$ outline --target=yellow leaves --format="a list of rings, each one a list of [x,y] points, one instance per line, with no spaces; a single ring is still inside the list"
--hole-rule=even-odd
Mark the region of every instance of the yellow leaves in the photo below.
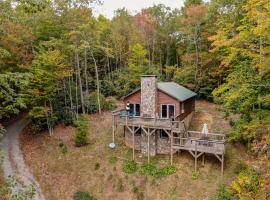
[[[223,61],[228,67],[232,62],[237,61],[239,57],[248,59],[252,61],[254,67],[258,69],[262,76],[265,76],[270,73],[270,60],[269,56],[270,48],[270,0],[248,0],[244,7],[241,9],[244,13],[240,25],[224,23],[222,28],[219,28],[215,35],[208,38],[212,43],[212,48],[211,52],[216,52],[223,51],[225,57]]]
[[[264,185],[264,183],[260,176],[255,172],[253,170],[247,169],[249,170],[242,171],[236,179],[231,183],[231,187],[232,191],[236,194],[239,199],[243,199],[242,198],[251,200],[255,200],[263,199],[261,191],[262,192]]]

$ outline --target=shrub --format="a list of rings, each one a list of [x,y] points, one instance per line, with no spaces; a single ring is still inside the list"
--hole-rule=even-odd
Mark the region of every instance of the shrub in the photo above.
[[[47,114],[49,117],[50,124],[53,128],[55,126],[58,120],[57,115],[56,117],[55,113],[51,114],[50,111],[51,110],[47,107],[33,107],[32,110],[30,110],[29,114],[31,118],[32,122],[32,127],[31,127],[34,133],[49,129],[48,128],[47,121]]]
[[[176,173],[177,169],[175,166],[168,166],[161,168],[158,172],[158,176],[166,176]]]
[[[193,172],[192,175],[192,179],[194,180],[198,179],[198,178],[200,175],[200,173],[198,172]]]
[[[238,161],[235,166],[234,168],[234,172],[237,174],[238,174],[243,171],[248,169],[247,163],[246,165],[243,161]]]
[[[85,105],[87,109],[88,113],[95,113],[97,112],[99,108],[98,105],[97,96],[97,92],[93,92],[86,96],[85,94]],[[99,95],[100,101],[100,105],[102,110],[112,110],[116,108],[116,100],[112,97],[108,97],[107,99],[101,94]]]
[[[76,128],[75,145],[76,147],[80,147],[86,145],[88,142],[88,138],[89,128],[88,121],[86,117],[82,115],[80,115],[78,119],[78,120],[75,121]]]
[[[64,108],[66,109],[60,109],[55,111],[55,113],[58,119],[58,123],[64,123],[66,125],[73,125],[75,116],[74,112],[69,108]]]
[[[262,178],[253,170],[249,169],[245,169],[247,170],[242,171],[234,181],[232,182],[231,187],[233,192],[237,195],[239,199],[245,199],[243,198],[250,199],[258,199],[261,194],[264,185],[263,182]]]
[[[118,180],[117,187],[117,191],[119,192],[123,192],[124,191],[124,187],[122,179],[121,178]]]
[[[2,124],[0,124],[0,142],[3,136],[6,131],[4,127],[3,128]]]
[[[100,163],[96,162],[98,163],[95,163],[95,170],[101,169],[100,168]]]
[[[211,199],[214,200],[234,200],[233,194],[227,189],[226,188],[224,185],[221,185],[218,189],[217,194]]]
[[[143,165],[139,170],[140,173],[151,176],[157,176],[158,172],[157,167],[151,164],[145,164],[147,165]]]
[[[74,196],[74,200],[94,200],[94,198],[88,193],[90,192],[85,192],[79,191],[75,193]]]
[[[63,140],[60,140],[59,142],[59,146],[61,150],[62,153],[65,154],[68,152],[67,147]]]
[[[7,178],[5,183],[0,186],[0,197],[3,197],[4,199],[19,200],[24,200],[33,199],[36,193],[36,191],[33,185],[29,185],[29,186],[22,185],[19,190],[15,190],[16,185],[20,184],[19,183],[19,181],[13,176],[11,176]]]
[[[109,110],[110,111],[116,109],[117,107],[116,102],[118,101],[113,97],[107,97],[106,99],[106,103],[104,107],[105,110]]]
[[[125,173],[127,173],[131,174],[136,172],[138,168],[137,169],[137,164],[134,160],[131,160],[127,161],[124,165],[123,169]]]
[[[133,191],[136,196],[137,200],[143,200],[144,198],[144,191],[142,187],[135,187],[134,186]]]
[[[109,163],[111,164],[115,164],[117,161],[118,160],[116,156],[110,156],[109,159]]]

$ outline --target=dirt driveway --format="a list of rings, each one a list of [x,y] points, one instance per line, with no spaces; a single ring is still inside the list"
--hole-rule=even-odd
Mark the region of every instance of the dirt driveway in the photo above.
[[[33,185],[36,191],[33,200],[43,200],[45,199],[41,191],[41,189],[38,183],[30,171],[29,167],[26,165],[19,145],[18,136],[23,129],[23,128],[27,126],[30,121],[27,117],[22,117],[22,118],[14,122],[10,125],[7,127],[7,131],[2,141],[2,147],[4,155],[3,169],[5,178],[10,177],[13,177],[17,180],[18,184],[14,187],[14,192],[19,191],[26,187],[27,188]]]

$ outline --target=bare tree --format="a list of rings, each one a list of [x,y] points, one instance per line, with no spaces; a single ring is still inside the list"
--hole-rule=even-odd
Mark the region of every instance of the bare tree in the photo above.
[[[92,51],[91,50],[91,55],[94,62],[95,70],[96,77],[97,87],[97,98],[98,104],[99,114],[101,114],[101,110],[100,97],[100,91],[99,76],[98,69],[96,60],[94,56]]]

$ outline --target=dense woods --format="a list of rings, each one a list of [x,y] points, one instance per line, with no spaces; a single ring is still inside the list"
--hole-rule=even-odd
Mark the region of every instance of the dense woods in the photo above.
[[[251,152],[260,157],[266,165],[269,165],[270,140],[270,0],[212,0],[206,3],[201,0],[186,0],[182,9],[172,9],[161,4],[144,9],[133,16],[125,8],[117,10],[113,18],[108,20],[105,16],[93,17],[92,8],[100,2],[92,0],[70,0],[38,1],[32,0],[24,1],[2,0],[0,6],[0,118],[9,118],[23,111],[29,111],[35,130],[41,130],[48,129],[52,135],[54,125],[61,123],[72,124],[80,113],[91,113],[113,108],[115,100],[134,90],[140,85],[140,74],[156,74],[160,80],[177,82],[197,92],[198,97],[222,104],[226,114],[235,113],[239,114],[239,119],[230,122],[234,128],[228,137],[230,141],[245,143]]]

